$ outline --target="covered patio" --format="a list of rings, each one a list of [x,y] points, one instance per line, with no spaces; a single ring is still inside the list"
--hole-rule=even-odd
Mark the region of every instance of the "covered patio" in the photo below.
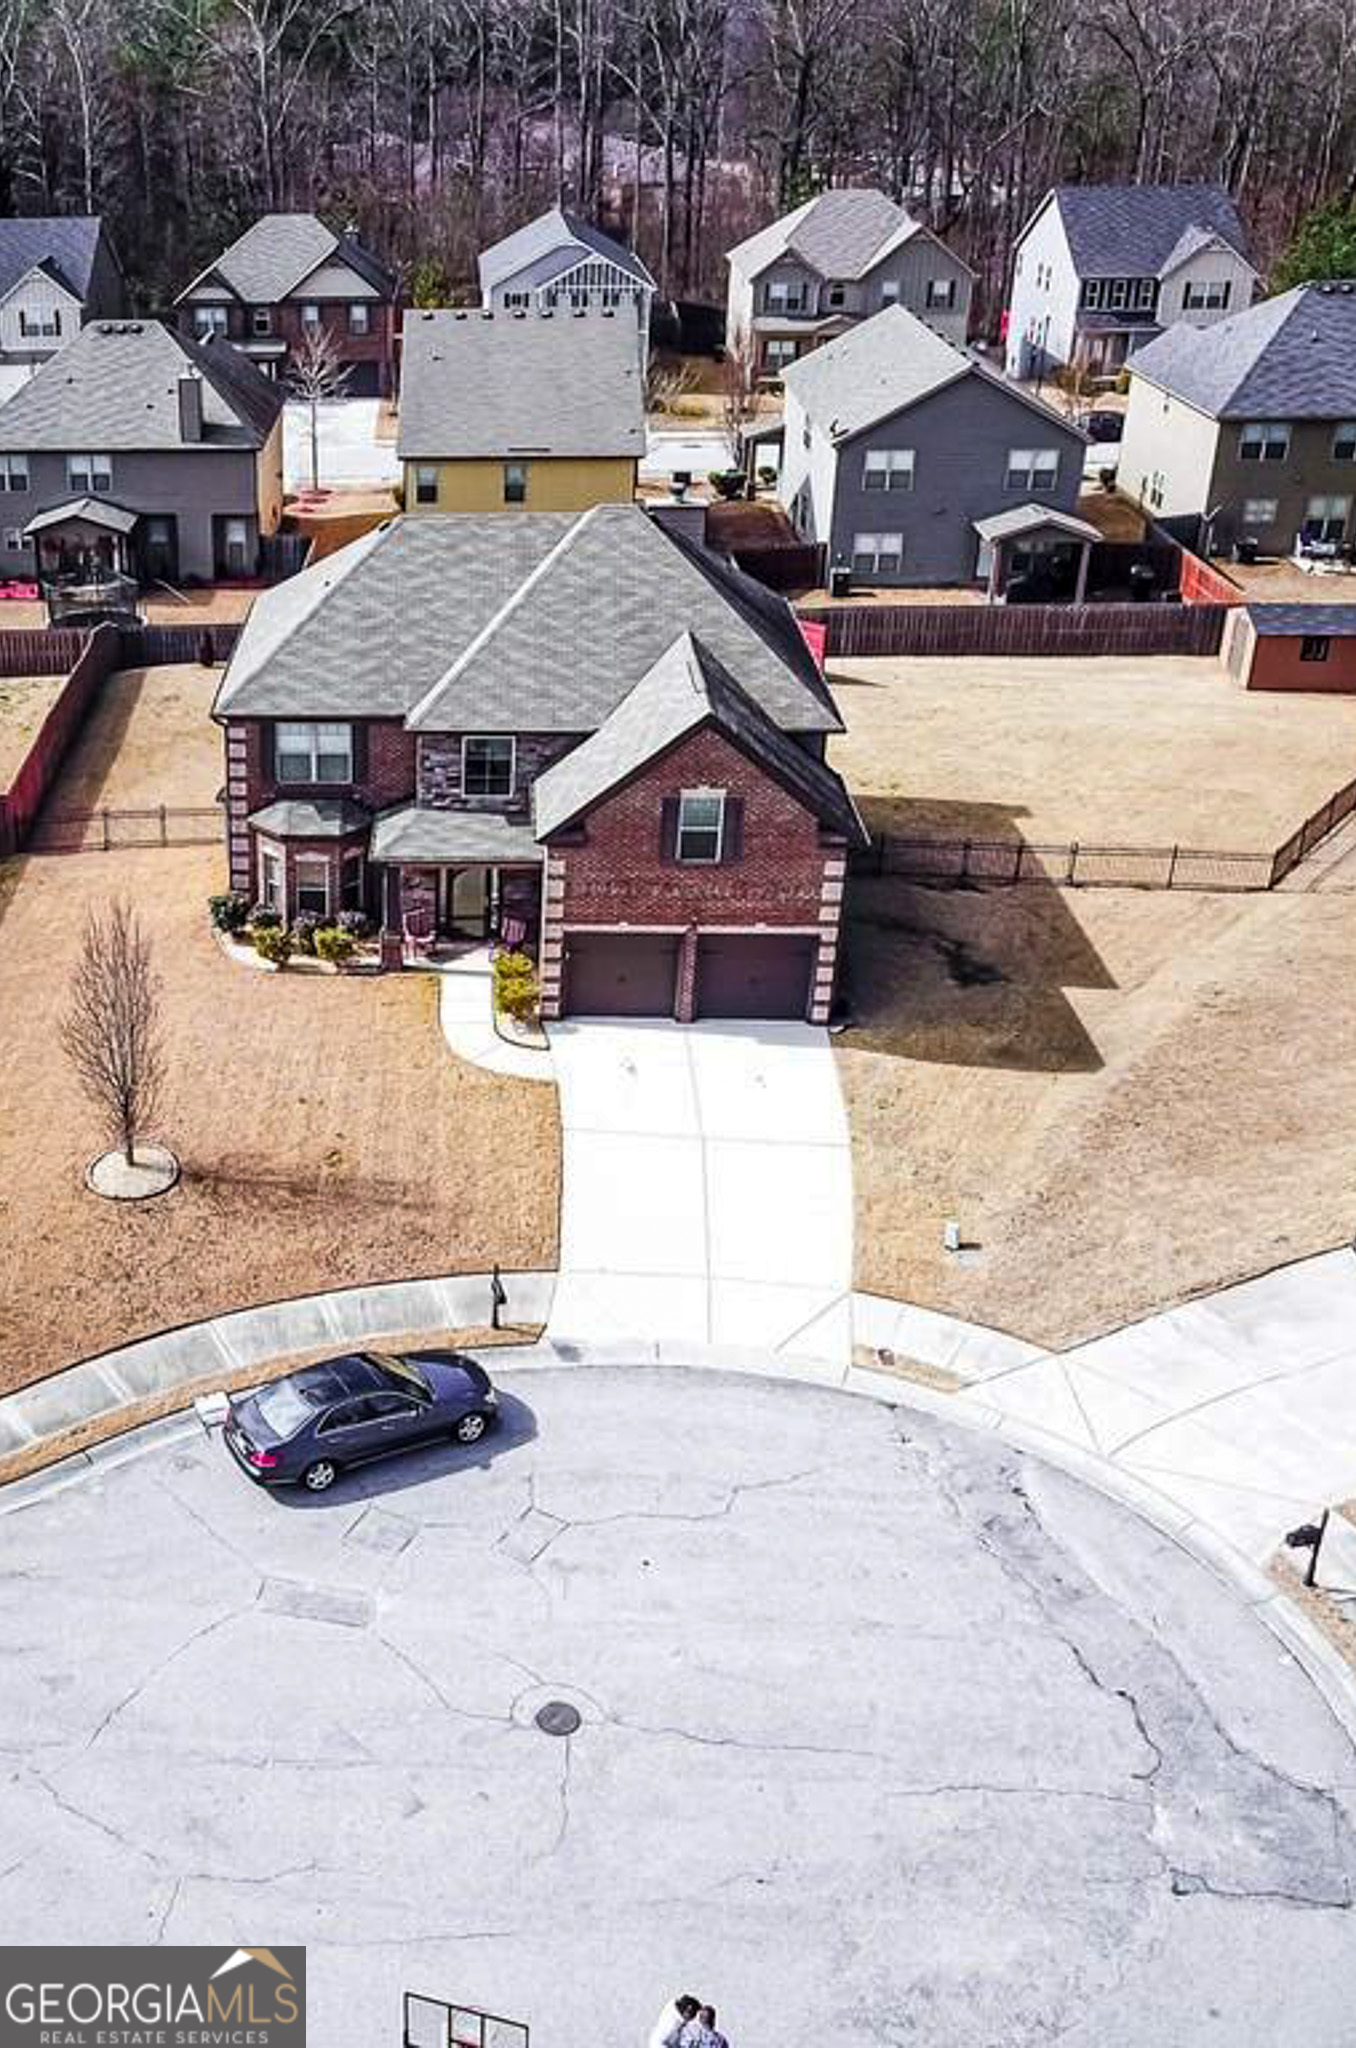
[[[536,842],[531,823],[499,815],[410,804],[379,814],[372,825],[368,859],[381,870],[380,897],[384,964],[395,965],[425,957],[440,945],[478,945],[494,939],[535,955],[540,934],[544,851]]]
[[[1087,521],[1053,507],[1031,503],[973,522],[979,543],[976,571],[990,603],[1028,601],[1085,603],[1091,548],[1102,538],[1098,529]]]

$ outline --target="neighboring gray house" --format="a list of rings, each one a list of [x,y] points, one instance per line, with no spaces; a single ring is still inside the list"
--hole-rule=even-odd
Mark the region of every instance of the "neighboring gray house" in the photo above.
[[[1205,331],[1176,326],[1135,356],[1118,475],[1120,488],[1191,543],[1201,540],[1209,552],[1222,551],[1242,539],[1263,551],[1335,558],[1356,543],[1356,280],[1298,286]]]
[[[82,216],[0,218],[0,364],[38,364],[48,359],[78,332],[85,320],[119,315],[126,310],[126,289],[121,271],[99,218]]]
[[[887,306],[900,305],[958,346],[966,341],[973,272],[928,229],[878,190],[845,188],[823,192],[730,250],[727,327],[730,339],[751,338],[757,375],[774,378],[801,356]]]
[[[946,341],[905,309],[893,306],[788,367],[780,496],[802,538],[825,546],[828,567],[849,567],[856,583],[909,586],[956,585],[984,581],[996,597],[1019,572],[1053,596],[1078,594],[1095,530],[1073,516],[1081,485],[1084,438],[1069,421]]]
[[[0,576],[85,584],[121,576],[138,581],[253,577],[260,569],[261,539],[276,532],[282,511],[282,393],[226,342],[189,342],[155,321],[92,323],[0,407]]]
[[[648,353],[652,301],[656,290],[655,279],[638,256],[607,234],[556,206],[480,253],[478,264],[483,308],[494,311],[539,310],[580,315],[633,308],[637,319],[642,362]]]
[[[1010,376],[1028,379],[1068,365],[1092,376],[1113,376],[1137,347],[1177,321],[1204,327],[1250,305],[1259,286],[1245,230],[1232,199],[1222,187],[1207,185],[1069,185],[1052,188],[1017,239],[1006,329],[1005,366]]]

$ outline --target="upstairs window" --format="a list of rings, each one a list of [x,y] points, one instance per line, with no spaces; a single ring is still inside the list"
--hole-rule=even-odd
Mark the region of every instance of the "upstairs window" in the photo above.
[[[503,464],[503,501],[507,504],[522,504],[526,502],[527,495],[528,465],[521,461],[510,461]]]
[[[530,292],[522,290],[511,290],[503,292],[502,301],[504,309],[509,311],[526,310],[530,307]]]
[[[925,302],[927,309],[946,310],[955,309],[957,285],[955,278],[932,278],[927,281]]]
[[[353,779],[352,727],[346,723],[281,721],[276,727],[275,746],[275,775],[279,783],[312,784],[350,784]]]
[[[1183,304],[1185,310],[1226,310],[1229,304],[1231,293],[1231,282],[1227,280],[1188,280],[1185,286]]]
[[[273,321],[272,310],[267,307],[256,307],[253,311],[251,317],[251,326],[253,334],[257,336],[267,336],[272,333]]]
[[[515,792],[515,743],[512,735],[466,736],[462,743],[462,790],[465,797],[507,798]]]
[[[827,301],[830,308],[842,308],[845,303],[845,286],[838,282],[831,282],[828,288]]]
[[[805,309],[805,288],[802,282],[790,280],[775,280],[768,283],[765,292],[765,309],[772,313],[799,313]]]
[[[914,450],[867,449],[865,457],[863,482],[865,490],[894,491],[912,491],[914,481]]]
[[[1238,452],[1241,461],[1284,461],[1288,455],[1290,432],[1288,425],[1280,422],[1248,422],[1240,430]]]
[[[300,310],[300,322],[304,331],[313,331],[319,329],[321,322],[320,306],[312,302],[302,303]]]
[[[1055,449],[1013,449],[1008,452],[1005,486],[1008,490],[1021,490],[1036,493],[1050,493],[1057,484],[1059,469],[1059,452]]]
[[[900,280],[893,278],[888,278],[881,281],[880,293],[882,306],[898,304],[900,296]]]
[[[418,465],[415,471],[415,503],[421,505],[436,505],[438,501],[438,471],[435,465]]]
[[[199,305],[194,308],[193,321],[195,334],[201,339],[208,339],[216,335],[226,336],[228,329],[228,309],[223,305]]]
[[[22,338],[55,338],[61,335],[61,316],[59,308],[51,307],[31,311],[21,307],[19,315],[20,334]]]
[[[112,487],[112,459],[106,454],[72,454],[67,457],[67,487],[76,495],[108,494]]]
[[[1334,429],[1332,448],[1332,460],[1342,462],[1356,461],[1356,421],[1345,421],[1338,423]]]
[[[366,302],[354,302],[348,306],[348,330],[351,336],[364,337],[370,333],[370,317],[369,308]]]
[[[680,793],[675,857],[681,862],[695,864],[720,863],[724,829],[725,792],[717,790],[693,790]]]
[[[25,492],[29,489],[29,475],[28,458],[26,454],[0,455],[0,491]]]

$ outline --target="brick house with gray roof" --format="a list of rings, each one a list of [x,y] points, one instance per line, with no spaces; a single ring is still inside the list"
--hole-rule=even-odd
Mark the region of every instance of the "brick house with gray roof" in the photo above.
[[[501,936],[526,947],[539,964],[544,1014],[827,1017],[835,982],[847,853],[866,836],[841,779],[825,762],[826,738],[843,727],[831,695],[785,603],[666,529],[636,506],[601,504],[579,514],[405,515],[260,596],[225,672],[214,713],[225,732],[231,885],[287,916],[363,907],[382,925],[384,962],[397,965],[411,930],[456,943]]]
[[[326,332],[346,373],[343,397],[385,396],[394,392],[398,289],[394,274],[350,233],[335,231],[310,213],[262,215],[184,288],[175,301],[180,331],[188,339],[227,338],[268,376],[282,378],[310,332]]]
[[[1144,348],[1133,360],[1118,485],[1187,543],[1218,553],[1247,540],[1263,553],[1339,560],[1356,549],[1356,279],[1296,286],[1204,331],[1177,326]]]
[[[1247,307],[1260,287],[1244,225],[1230,194],[1214,185],[1063,185],[1052,188],[1021,232],[1015,245],[1005,342],[1008,375],[1025,380],[1068,365],[1091,376],[1113,377],[1138,347],[1179,322],[1203,328]]]

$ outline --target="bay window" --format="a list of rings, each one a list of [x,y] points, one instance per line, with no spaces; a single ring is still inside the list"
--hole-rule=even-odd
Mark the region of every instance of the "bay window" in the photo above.
[[[301,784],[347,784],[353,781],[352,727],[347,723],[282,721],[277,724],[275,740],[275,774],[278,782]]]

